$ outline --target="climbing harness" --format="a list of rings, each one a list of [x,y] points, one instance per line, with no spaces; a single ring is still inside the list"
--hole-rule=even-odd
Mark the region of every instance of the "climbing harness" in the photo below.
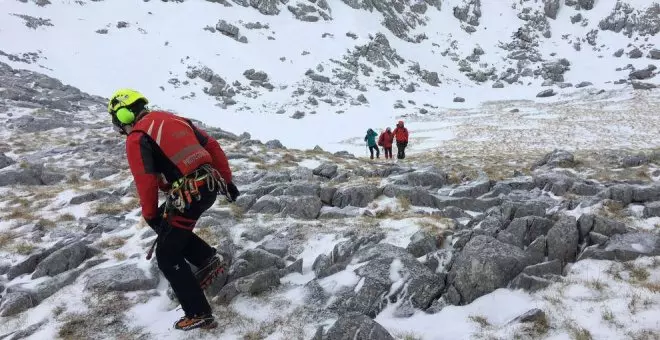
[[[201,196],[199,189],[206,185],[209,192],[213,192],[217,189],[219,194],[222,194],[229,202],[233,202],[232,198],[228,191],[226,183],[218,171],[209,165],[204,165],[189,175],[183,177],[172,183],[172,188],[168,191],[164,211],[162,217],[164,221],[167,221],[170,211],[177,210],[182,213],[189,208],[194,201],[201,201]],[[160,237],[159,234],[148,252],[146,259],[150,260],[157,242]]]
[[[209,192],[213,192],[217,188],[219,193],[226,197],[231,203],[232,199],[228,192],[226,183],[218,171],[209,165],[204,165],[193,173],[178,180],[172,183],[172,187],[169,191],[167,197],[167,204],[165,211],[169,211],[167,208],[173,208],[181,212],[189,208],[193,201],[197,201],[201,200],[201,195],[199,189],[205,185]]]

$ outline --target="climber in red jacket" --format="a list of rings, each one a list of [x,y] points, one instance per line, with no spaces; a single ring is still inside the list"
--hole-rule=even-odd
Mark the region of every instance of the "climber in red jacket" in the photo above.
[[[146,108],[148,101],[140,92],[124,88],[116,92],[109,101],[108,108],[113,123],[122,135],[127,135],[126,148],[128,163],[134,178],[142,209],[142,214],[147,223],[158,234],[156,242],[156,256],[159,268],[170,283],[186,315],[174,324],[175,329],[211,328],[217,326],[203,290],[222,267],[221,255],[192,231],[201,214],[213,205],[219,192],[232,201],[238,197],[239,191],[232,182],[232,175],[227,158],[218,142],[188,120],[165,111],[151,111]],[[166,203],[158,207],[158,188],[167,193]],[[188,262],[201,270],[194,275]]]
[[[392,159],[392,148],[394,137],[394,135],[389,127],[383,132],[382,132],[380,136],[379,135],[378,145],[382,146],[384,150],[386,160],[387,159]]]
[[[399,121],[396,128],[394,129],[393,133],[395,137],[397,148],[397,159],[405,159],[405,148],[407,147],[409,134],[407,129],[404,126],[403,121]]]

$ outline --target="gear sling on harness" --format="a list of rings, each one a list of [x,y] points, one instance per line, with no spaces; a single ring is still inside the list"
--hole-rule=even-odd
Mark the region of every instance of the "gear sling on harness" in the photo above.
[[[172,188],[168,191],[166,199],[164,212],[162,218],[166,222],[171,211],[178,211],[182,213],[191,206],[192,202],[201,200],[201,195],[199,189],[206,185],[209,192],[214,192],[217,188],[219,193],[221,193],[230,201],[232,201],[227,189],[226,183],[217,170],[208,165],[204,165],[191,174],[183,177],[173,183]],[[158,235],[148,252],[146,259],[150,260],[160,235]]]

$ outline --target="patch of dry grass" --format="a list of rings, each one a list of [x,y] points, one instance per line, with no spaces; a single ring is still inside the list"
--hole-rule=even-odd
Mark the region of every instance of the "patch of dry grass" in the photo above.
[[[399,335],[403,340],[421,340],[423,339],[421,336],[411,332],[407,332],[409,333],[406,333]]]
[[[69,213],[64,213],[58,217],[58,221],[63,222],[71,221],[75,221],[76,219],[77,218],[73,215]]]
[[[126,239],[117,236],[113,236],[102,240],[98,243],[98,246],[102,248],[107,249],[115,250],[120,248],[126,243]]]
[[[18,237],[19,236],[15,233],[11,231],[3,231],[5,232],[0,232],[0,249],[3,249],[13,243],[14,239]]]
[[[634,281],[638,282],[642,282],[647,281],[647,280],[650,276],[650,274],[648,270],[644,268],[638,267],[634,267],[630,272],[631,277]]]
[[[27,255],[31,254],[34,249],[36,248],[34,244],[24,241],[20,241],[22,242],[15,243],[13,246],[15,254],[16,253],[22,255]]]
[[[472,321],[478,324],[483,328],[488,327],[491,325],[485,317],[477,315],[472,315],[468,318]]]
[[[627,334],[631,340],[660,340],[660,336],[657,331],[657,330],[645,329],[644,330],[640,330],[635,332],[630,332]]]
[[[375,213],[375,218],[381,219],[385,219],[391,217],[393,214],[393,212],[391,208],[389,207],[385,207],[385,208],[378,210]]]
[[[581,327],[574,324],[570,324],[568,327],[571,337],[571,339],[576,340],[593,340],[593,338],[590,332],[586,329]]]
[[[19,220],[32,221],[36,219],[38,219],[32,214],[33,213],[24,207],[19,207],[21,208],[16,208],[12,210],[9,214],[4,216],[4,219],[13,220]]]
[[[127,255],[125,253],[121,252],[114,252],[112,255],[115,259],[119,261],[123,261],[127,259]]]
[[[602,201],[603,206],[602,211],[605,215],[611,218],[618,219],[623,219],[627,217],[625,214],[625,207],[622,202],[617,201],[608,199]]]
[[[411,210],[410,209],[412,205],[410,199],[406,197],[398,197],[398,203],[401,209],[405,211]]]
[[[37,222],[37,225],[41,226],[45,228],[52,228],[56,226],[56,223],[53,221],[49,219],[44,218],[40,218]]]
[[[537,318],[532,322],[527,322],[522,324],[521,328],[514,334],[514,339],[541,339],[547,334],[551,327],[546,315],[544,314]]]
[[[239,219],[239,220],[243,218],[245,214],[245,210],[241,207],[235,204],[231,204],[230,206],[230,210],[231,214],[234,218]]]
[[[646,289],[655,294],[656,294],[660,293],[660,282],[646,282],[640,285]]]
[[[116,339],[131,340],[144,339],[146,336],[141,329],[128,327],[124,314],[132,305],[123,294],[119,293],[100,294],[94,293],[84,297],[84,302],[90,309],[86,311],[61,314],[58,318],[61,323],[57,333],[59,338],[65,340],[96,339],[101,332],[106,337]]]
[[[135,198],[132,198],[123,203],[98,203],[95,205],[94,212],[96,214],[119,215],[135,209],[140,207],[139,200]]]
[[[602,281],[598,279],[594,279],[586,282],[586,286],[595,290],[602,293],[608,286],[607,284]]]

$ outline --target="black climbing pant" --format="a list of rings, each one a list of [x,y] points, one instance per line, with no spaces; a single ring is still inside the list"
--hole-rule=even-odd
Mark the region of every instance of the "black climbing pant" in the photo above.
[[[398,141],[396,142],[397,146],[397,158],[400,159],[404,159],[405,157],[405,148],[406,148],[408,143],[406,142],[400,142]]]
[[[199,201],[193,200],[189,207],[182,212],[175,210],[169,212],[167,220],[168,225],[164,226],[162,234],[158,236],[156,255],[158,266],[170,284],[187,317],[211,314],[211,308],[205,296],[188,263],[190,263],[199,268],[215,254],[216,250],[192,232],[194,227],[201,214],[213,205],[217,196],[217,192],[208,190],[205,186],[199,189],[201,197]]]
[[[392,147],[384,147],[385,158],[388,159],[392,159]]]
[[[369,146],[370,156],[371,159],[375,158],[374,157],[374,150],[376,153],[376,158],[379,158],[380,154],[380,150],[379,150],[378,146]]]

